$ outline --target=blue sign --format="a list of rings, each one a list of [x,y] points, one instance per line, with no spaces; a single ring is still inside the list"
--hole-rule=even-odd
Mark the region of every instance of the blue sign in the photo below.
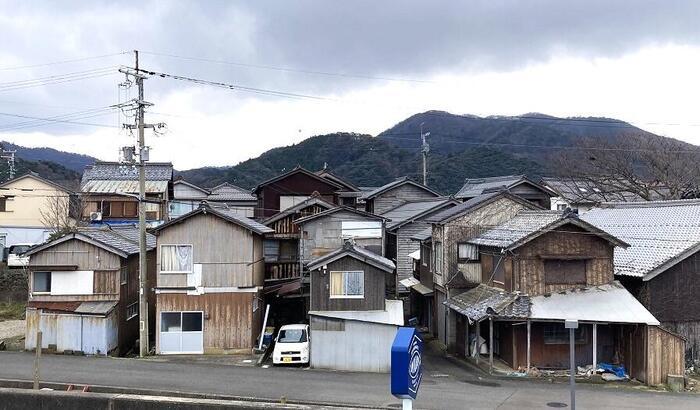
[[[392,345],[391,354],[391,392],[395,397],[405,399],[415,399],[422,379],[422,364],[423,342],[415,328],[401,327],[398,330]]]

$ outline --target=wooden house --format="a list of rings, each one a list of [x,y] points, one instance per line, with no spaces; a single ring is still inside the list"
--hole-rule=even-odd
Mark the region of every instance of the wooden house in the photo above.
[[[201,202],[205,201],[213,207],[226,208],[231,211],[250,218],[254,218],[254,210],[257,204],[257,198],[247,190],[226,182],[211,188],[203,188],[190,183],[180,178],[173,183],[173,196],[169,203],[169,218],[175,218],[180,216],[197,208]]]
[[[156,350],[157,354],[206,353],[233,353],[243,351],[250,351],[260,333],[262,322],[262,293],[264,278],[263,234],[271,233],[272,229],[234,212],[202,204],[195,210],[159,226],[152,231],[157,237],[156,288]]]
[[[614,272],[617,279],[660,321],[662,326],[686,338],[686,355],[691,360],[700,360],[700,280],[700,230],[698,226],[700,219],[700,200],[679,200],[669,201],[603,203],[581,215],[581,219],[613,234],[631,244],[628,248],[615,250]]]
[[[53,350],[57,352],[79,352],[98,355],[113,354],[124,354],[133,348],[139,334],[139,305],[138,301],[139,275],[139,261],[138,228],[133,226],[84,228],[33,248],[27,254],[31,256],[29,267],[29,295],[26,314],[27,322],[25,345],[27,349],[36,349],[36,332],[42,330],[42,348]],[[148,262],[147,289],[151,289],[154,284],[155,260],[155,237],[147,234]],[[149,291],[149,320],[153,326],[154,299]]]
[[[92,165],[86,166],[81,179],[81,192],[83,205],[83,219],[94,224],[108,223],[112,225],[123,223],[131,223],[138,222],[138,207],[139,179],[138,167],[122,163],[97,161]],[[173,167],[171,163],[162,163],[148,162],[145,168],[146,184],[145,189],[147,202],[145,206],[146,219],[149,226],[155,226],[168,220],[169,201],[172,197],[173,189]]]
[[[432,225],[432,232],[429,236],[429,243],[424,239],[422,243],[430,245],[432,258],[430,268],[433,273],[434,295],[425,296],[414,295],[418,297],[433,297],[433,310],[432,331],[441,343],[452,346],[455,342],[455,316],[445,307],[444,302],[455,293],[479,285],[481,278],[481,265],[466,243],[470,239],[481,233],[484,227],[494,226],[509,220],[522,209],[535,209],[539,207],[529,201],[505,191],[493,191],[468,200],[458,205],[435,214],[425,220]],[[422,305],[432,304],[428,301]]]
[[[488,351],[490,364],[496,356],[513,368],[561,369],[569,366],[568,332],[564,327],[564,320],[578,319],[579,326],[575,333],[576,365],[582,366],[604,362],[624,364],[631,377],[652,384],[663,383],[668,374],[679,374],[684,370],[682,339],[660,328],[658,320],[618,282],[614,281],[614,253],[616,247],[625,248],[629,244],[582,220],[573,212],[523,210],[506,222],[486,230],[467,242],[481,264],[481,280],[477,287],[449,298],[444,304],[457,314],[455,350],[460,355],[474,356],[477,360],[484,351]]]
[[[365,205],[365,211],[370,213],[381,214],[389,210],[407,202],[439,197],[439,193],[422,184],[412,180],[407,177],[402,177],[380,187],[375,188],[369,191],[364,193],[360,199]]]
[[[558,196],[558,194],[547,187],[523,175],[496,176],[495,177],[466,179],[464,185],[453,197],[465,201],[495,190],[507,190],[511,193],[529,201],[544,209],[550,209],[550,198]]]
[[[312,367],[355,371],[388,372],[391,364],[390,351],[397,328],[403,325],[403,309],[401,300],[386,300],[385,295],[385,276],[393,273],[395,266],[392,261],[348,241],[339,249],[313,260],[308,266],[310,271],[311,303],[309,312],[311,335],[311,352],[310,363]]]
[[[308,199],[314,194],[329,203],[336,205],[344,203],[346,197],[350,184],[338,181],[338,178],[328,173],[317,174],[300,167],[297,167],[290,171],[265,181],[256,186],[252,192],[259,199],[255,214],[256,219],[266,219],[286,210]],[[354,203],[354,196],[350,196],[350,203]]]

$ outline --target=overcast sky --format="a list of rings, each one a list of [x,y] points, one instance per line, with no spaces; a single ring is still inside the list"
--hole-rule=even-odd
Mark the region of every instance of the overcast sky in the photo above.
[[[353,131],[375,135],[413,114],[435,108],[458,114],[509,115],[538,112],[559,116],[603,116],[621,119],[656,133],[700,144],[697,98],[700,93],[700,2],[696,1],[417,1],[221,1],[44,2],[0,0],[0,20],[0,138],[27,146],[48,146],[116,161],[118,146],[133,144],[133,138],[117,126],[126,120],[114,110],[103,109],[135,96],[135,89],[120,91],[118,86],[125,78],[116,71],[119,65],[133,65],[133,49],[141,50],[141,67],[151,70],[303,96],[279,96],[217,88],[184,81],[154,77],[146,79],[146,99],[154,104],[147,115],[148,122],[167,122],[168,128],[162,136],[147,135],[153,160],[172,161],[178,169],[235,164],[277,146],[295,143],[314,135],[338,131]],[[36,121],[25,117],[64,119],[81,124]]]

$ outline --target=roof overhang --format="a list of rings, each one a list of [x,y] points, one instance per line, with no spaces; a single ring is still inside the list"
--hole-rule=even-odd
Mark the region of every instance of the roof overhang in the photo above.
[[[33,247],[23,255],[30,256],[49,248],[73,239],[88,243],[102,249],[115,254],[123,258],[127,258],[129,254],[123,251],[103,243],[78,232],[79,233],[71,233],[63,236],[55,240]]]

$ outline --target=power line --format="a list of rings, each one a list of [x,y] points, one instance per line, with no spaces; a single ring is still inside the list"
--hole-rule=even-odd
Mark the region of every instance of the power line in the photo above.
[[[6,67],[0,67],[0,71],[11,70],[15,70],[48,66],[66,64],[85,61],[104,58],[127,54],[130,52],[123,51],[121,52],[101,55],[91,56],[73,59],[63,60],[51,62],[20,66]]]
[[[13,91],[29,88],[38,87],[82,80],[91,79],[117,74],[119,72],[113,67],[91,70],[80,72],[68,73],[64,74],[27,80],[13,82],[0,84],[0,92]]]
[[[0,131],[5,131],[30,127],[38,125],[36,121],[54,123],[58,123],[80,125],[85,125],[109,128],[120,128],[116,126],[105,124],[80,122],[75,120],[85,119],[110,114],[114,108],[109,107],[105,107],[100,109],[86,111],[52,117],[38,117],[19,114],[0,112],[0,116],[4,116],[36,120],[9,124],[5,126],[0,126]],[[77,115],[82,113],[90,113],[90,115]]]
[[[213,63],[217,64],[228,65],[251,68],[287,72],[326,76],[352,78],[370,80],[378,80],[396,82],[427,83],[436,83],[428,80],[375,76],[360,74],[355,74],[321,71],[300,69],[296,68],[254,64],[203,58],[197,57],[189,57],[172,54],[155,52],[143,51],[142,53],[147,54],[185,60]]]

